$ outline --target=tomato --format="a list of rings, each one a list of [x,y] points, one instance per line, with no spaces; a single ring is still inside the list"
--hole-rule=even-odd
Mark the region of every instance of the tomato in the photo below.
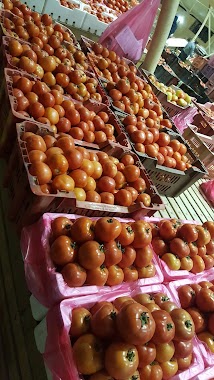
[[[168,343],[174,338],[175,332],[175,326],[171,317],[168,312],[167,312],[163,310],[155,310],[152,314],[153,317],[155,322],[156,326],[155,332],[152,338],[152,341],[156,344],[164,343]]]
[[[48,157],[47,162],[47,163],[50,168],[52,172],[53,176],[66,173],[68,169],[68,162],[63,154],[55,154]]]
[[[214,254],[214,239],[210,240],[210,241],[206,246],[206,253],[210,255],[213,254]]]
[[[140,267],[145,267],[151,263],[153,256],[153,252],[149,245],[145,246],[146,247],[136,249],[136,258],[134,263],[137,267],[142,268]]]
[[[177,372],[178,370],[178,366],[177,359],[173,358],[173,359],[164,362],[159,365],[161,366],[163,373],[163,380],[167,380],[172,378]]]
[[[159,237],[156,237],[152,239],[152,246],[154,250],[157,255],[161,256],[168,252],[169,252],[169,248],[165,241],[163,240]]]
[[[97,179],[101,177],[102,173],[102,166],[99,162],[95,161],[93,161],[94,171],[91,176],[93,177],[91,178]]]
[[[197,296],[202,288],[199,284],[194,283],[190,285],[192,286],[191,287],[194,291],[196,295]]]
[[[190,285],[183,285],[178,288],[178,294],[182,308],[186,309],[187,308],[194,306],[196,298],[196,295],[194,291]]]
[[[208,329],[211,334],[214,335],[214,313],[210,313],[212,314],[209,314],[208,321]]]
[[[152,240],[152,236],[151,227],[149,223],[142,221],[137,221],[133,223],[132,224],[132,228],[134,232],[135,235],[134,240],[132,244],[134,248],[141,248],[146,246],[150,244]]]
[[[154,295],[153,298],[155,303],[162,308],[162,306],[164,303],[169,301],[170,299],[166,294],[162,293],[158,293]]]
[[[213,334],[211,334],[208,332],[203,332],[198,334],[198,338],[205,343],[206,343],[206,344],[212,353],[214,353],[214,338]]]
[[[170,314],[172,310],[176,309],[177,307],[177,305],[173,302],[169,301],[165,301],[167,302],[164,302],[161,306],[162,309],[166,311]]]
[[[104,217],[97,220],[95,226],[95,234],[96,238],[100,241],[107,242],[117,239],[120,234],[122,230],[122,226],[120,222],[117,219],[108,217]]]
[[[120,244],[117,243],[113,240],[106,243],[104,243],[105,262],[105,265],[108,267],[117,264],[121,261],[122,257],[122,252]]]
[[[170,137],[167,133],[163,132],[160,132],[159,136],[159,140],[158,138],[157,142],[160,147],[167,147],[165,146],[169,145],[170,141]]]
[[[213,312],[214,310],[214,292],[210,289],[206,288],[202,288],[196,297],[196,304],[200,311],[207,312]]]
[[[205,264],[203,260],[203,258],[198,255],[193,257],[192,258],[193,262],[193,266],[191,272],[193,273],[197,273],[201,272],[205,270]]]
[[[204,223],[203,222],[203,227],[209,231],[212,239],[214,238],[214,222],[212,221],[208,221]]]
[[[135,249],[131,246],[124,246],[126,247],[122,248],[122,258],[120,262],[118,264],[119,267],[124,268],[131,266],[133,264],[136,257],[136,253]]]
[[[80,266],[79,264],[75,263],[67,263],[69,264],[65,265],[61,271],[61,273],[65,282],[66,282],[69,287],[77,287],[81,286],[85,283],[86,279],[86,273],[85,269]]]
[[[82,307],[77,307],[72,310],[72,321],[70,330],[70,334],[72,338],[75,337],[77,338],[82,335],[87,333],[88,332],[90,327],[91,313],[86,309]]]
[[[204,245],[206,245],[210,242],[211,238],[210,232],[205,228],[202,226],[196,226],[196,228],[198,232],[197,246],[200,247]]]
[[[129,304],[123,307],[120,311],[117,317],[117,327],[121,337],[127,342],[137,345],[145,344],[151,339],[154,334],[155,328],[155,323],[151,313],[150,314],[149,310],[142,305],[137,303],[132,303],[134,304]],[[138,323],[140,319],[141,323]]]
[[[156,346],[151,342],[149,342],[142,345],[136,347],[138,352],[139,360],[139,368],[142,368],[148,365],[154,361],[156,357]]]
[[[89,241],[94,240],[94,222],[89,218],[85,217],[81,217],[77,219],[71,227],[71,237],[74,238],[77,243],[83,243]]]
[[[191,243],[189,243],[190,253],[190,257],[196,256],[198,253],[198,248],[195,242]]]
[[[124,276],[124,281],[126,282],[130,282],[137,281],[138,279],[138,271],[135,266],[128,266],[130,267],[123,268]]]
[[[144,267],[138,268],[137,267],[138,273],[138,275],[139,279],[145,278],[149,278],[154,277],[156,272],[155,265],[152,263],[150,263],[150,264]]]
[[[136,347],[126,343],[120,342],[116,343],[113,343],[109,345],[105,353],[105,367],[107,371],[113,378],[118,379],[125,379],[131,377],[135,372],[138,366],[139,362],[138,353]]]
[[[133,203],[132,199],[132,195],[131,194],[128,190],[124,189],[120,189],[115,195],[115,204],[116,204],[127,207],[131,206],[132,202]]]
[[[52,188],[55,190],[70,192],[74,190],[74,186],[75,186],[73,179],[68,175],[64,173],[56,176],[55,177],[52,182]]]
[[[51,223],[52,234],[54,239],[62,235],[69,235],[70,233],[71,227],[73,223],[68,218],[64,217],[56,217]]]
[[[30,163],[36,162],[37,161],[46,162],[47,158],[46,154],[43,152],[39,150],[31,150],[28,155],[29,157]]]
[[[190,354],[190,355],[184,358],[181,358],[177,359],[178,366],[178,370],[184,371],[183,370],[189,369],[190,366],[192,361],[192,354]]]
[[[195,326],[195,330],[196,334],[197,334],[206,330],[206,322],[205,315],[196,308],[190,307],[192,308],[187,308],[186,310],[191,316],[193,320]]]
[[[194,323],[191,316],[190,315],[186,310],[182,309],[174,309],[170,314],[175,326],[175,335],[174,339],[178,341],[187,341],[193,338],[193,337],[195,333],[195,328]]]
[[[171,240],[175,238],[176,237],[177,229],[177,224],[176,224],[169,220],[167,220],[162,223],[159,229],[159,233],[162,239],[163,238],[165,240]]]
[[[108,340],[114,338],[117,332],[116,329],[116,321],[117,313],[116,309],[112,306],[108,305],[104,305],[94,314],[93,315],[91,321],[91,325],[92,333],[99,338]]]
[[[189,224],[188,223],[183,225],[179,228],[178,235],[180,237],[185,241],[189,243],[194,242],[198,239],[198,232],[195,225]]]
[[[84,334],[76,340],[73,346],[73,354],[75,362],[77,369],[81,374],[86,375],[90,375],[102,369],[103,367],[104,354],[103,350],[103,346],[100,340],[92,334]]]
[[[69,170],[73,170],[78,169],[81,167],[83,160],[83,156],[81,152],[76,149],[73,149],[66,152],[65,151],[65,156],[68,162],[69,166]],[[58,145],[59,147],[59,144]]]
[[[163,378],[163,372],[161,367],[157,362],[153,362],[149,364],[140,369],[139,374],[140,372],[140,378],[146,380],[162,380]]]
[[[159,344],[156,345],[156,360],[160,363],[167,362],[165,361],[170,361],[174,355],[175,350],[174,345],[174,344],[171,340],[171,342]]]
[[[111,265],[113,266],[108,267],[108,278],[106,284],[106,285],[111,286],[113,286],[118,285],[122,283],[124,279],[124,275],[123,271],[120,267],[116,265]]]
[[[146,183],[144,179],[140,177],[140,179],[139,177],[136,181],[132,182],[132,186],[139,192],[137,193],[141,193],[145,191],[146,189]]]
[[[179,238],[174,238],[174,239],[170,241],[170,251],[174,254],[181,258],[185,257],[189,255],[190,251],[188,244],[181,239]]]
[[[178,358],[176,359],[183,358],[184,358],[188,356],[192,353],[193,349],[193,344],[192,340],[188,340],[190,341],[174,341],[175,350],[174,357]]]
[[[32,163],[30,167],[29,172],[32,176],[36,177],[37,182],[41,185],[48,183],[49,183],[52,177],[52,173],[48,165],[47,165],[43,162],[39,161],[35,161],[37,162]]]
[[[106,265],[101,265],[101,266],[91,270],[88,270],[87,273],[86,283],[89,285],[104,286],[107,280],[108,276],[108,269],[104,266]]]
[[[104,252],[102,247],[98,242],[94,241],[88,241],[81,245],[81,246],[78,251],[78,260],[82,267],[86,269],[91,270],[96,268],[102,265],[105,259],[105,257]]]
[[[56,265],[63,266],[69,262],[73,262],[76,256],[77,251],[76,250],[76,243],[67,236],[63,235],[57,237],[51,246],[50,253],[51,258]]]
[[[183,258],[182,257],[180,261],[181,263],[180,269],[183,270],[191,271],[193,267],[193,261],[190,256],[187,256]]]

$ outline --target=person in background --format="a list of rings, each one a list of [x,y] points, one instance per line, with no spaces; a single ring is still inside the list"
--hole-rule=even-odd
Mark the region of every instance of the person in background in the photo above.
[[[168,38],[169,38],[173,36],[178,27],[179,22],[178,17],[177,15],[176,15],[173,22],[172,26],[170,30]]]
[[[187,41],[188,41],[187,45],[183,48],[179,56],[180,59],[184,62],[187,58],[188,57],[193,57],[195,50],[195,46],[196,48],[197,41],[191,41],[191,38],[188,38]]]

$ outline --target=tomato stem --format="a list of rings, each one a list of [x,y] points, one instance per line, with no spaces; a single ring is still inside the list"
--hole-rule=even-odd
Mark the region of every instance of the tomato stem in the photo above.
[[[113,223],[113,219],[111,219],[113,218],[109,219],[108,218],[107,223],[112,224]]]
[[[185,325],[187,328],[191,328],[192,330],[192,322],[190,320],[186,320],[188,321],[185,321]]]
[[[131,350],[128,350],[126,357],[128,360],[129,362],[130,360],[130,362],[134,360],[135,355],[134,351],[130,349]]]
[[[167,330],[170,331],[173,327],[174,326],[170,323],[168,323],[167,326]]]
[[[148,324],[149,319],[148,314],[147,312],[143,312],[144,313],[141,313],[140,317],[141,323],[142,328],[144,325]]]
[[[110,314],[110,316],[114,321],[116,319],[117,313],[114,311],[113,310]]]

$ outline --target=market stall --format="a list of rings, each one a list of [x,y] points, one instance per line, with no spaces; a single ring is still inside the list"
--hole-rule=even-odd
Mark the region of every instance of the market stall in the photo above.
[[[1,247],[0,266],[2,285],[0,291],[2,311],[0,343],[4,348],[4,355],[0,356],[4,380],[71,380],[84,377],[91,380],[118,379],[149,379],[152,372],[156,372],[158,379],[208,379],[214,360],[213,338],[214,228],[213,190],[201,190],[214,178],[212,110],[195,103],[190,94],[172,84],[166,86],[130,60],[117,54],[101,44],[90,33],[99,36],[112,20],[128,10],[130,5],[124,0],[117,7],[113,1],[100,4],[92,1],[88,4],[77,1],[45,1],[41,9],[32,10],[17,0],[4,0],[0,18],[2,32],[0,103],[1,124],[0,135],[1,174],[0,213],[1,220],[0,233]],[[182,298],[186,285],[195,298],[185,303]],[[116,362],[121,350],[126,353],[125,361]],[[197,308],[202,326],[198,326],[193,306]],[[130,322],[138,319],[140,314],[142,326]],[[184,328],[179,328],[183,317],[187,322]],[[206,296],[208,300],[205,307],[202,299]],[[198,120],[200,114],[205,120]]]

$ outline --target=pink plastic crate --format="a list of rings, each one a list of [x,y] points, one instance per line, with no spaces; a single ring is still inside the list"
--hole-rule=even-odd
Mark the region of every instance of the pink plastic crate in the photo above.
[[[46,318],[48,335],[47,336],[45,351],[43,355],[46,364],[53,374],[54,373],[64,380],[76,380],[81,378],[77,370],[73,357],[69,333],[71,322],[72,309],[79,306],[83,307],[90,308],[97,302],[106,301],[112,301],[116,298],[122,296],[133,296],[140,293],[155,293],[162,292],[170,296],[173,302],[173,298],[169,293],[165,286],[161,284],[155,285],[133,288],[129,290],[113,292],[102,296],[97,295],[75,298],[62,301],[60,304],[51,309],[48,313]],[[179,373],[170,380],[188,380],[193,378],[204,369],[204,364],[199,350],[197,346],[197,343],[194,338],[193,345],[194,343],[193,354],[193,361],[189,369]],[[62,367],[61,363],[65,363]]]
[[[38,222],[33,225],[24,228],[22,232],[21,241],[21,248],[24,260],[26,280],[29,288],[32,293],[38,300],[42,304],[47,307],[51,307],[56,303],[66,298],[82,295],[108,293],[119,289],[123,291],[130,289],[131,283],[124,282],[120,285],[111,287],[107,286],[100,287],[96,286],[86,286],[74,288],[69,287],[65,282],[61,274],[56,271],[49,254],[50,248],[49,241],[51,233],[51,221],[60,216],[65,216],[72,220],[79,218],[80,216],[76,215],[58,214],[49,214],[47,213],[42,216]],[[155,258],[154,258],[153,262],[156,268],[156,275],[151,278],[147,278],[136,281],[135,286],[140,286],[158,284],[163,282],[163,276]],[[122,219],[116,218],[122,222],[127,222],[127,219]],[[128,219],[128,221],[135,221],[132,219]],[[91,219],[95,220],[98,218],[93,218]]]
[[[214,280],[214,272],[213,268],[208,271],[207,270],[205,275],[204,271],[201,275],[200,273],[196,275],[192,278],[181,279],[177,281],[171,282],[168,285],[169,290],[175,299],[180,306],[180,302],[178,294],[177,289],[181,286],[188,284],[198,283],[202,281],[210,281]],[[199,348],[200,348],[205,365],[205,367],[214,365],[214,353],[211,352],[205,343],[204,343],[197,338]],[[213,373],[213,378],[214,376],[214,371]],[[205,378],[208,379],[210,378]]]

